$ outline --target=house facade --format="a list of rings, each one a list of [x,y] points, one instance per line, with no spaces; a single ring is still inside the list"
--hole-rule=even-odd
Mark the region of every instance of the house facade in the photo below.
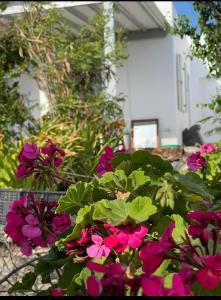
[[[172,36],[164,31],[164,25],[167,20],[170,24],[176,15],[175,7],[172,1],[118,1],[119,8],[117,12],[111,15],[107,26],[113,31],[111,38],[114,46],[114,29],[120,25],[126,28],[128,39],[127,52],[130,56],[125,62],[123,67],[116,69],[117,79],[112,78],[108,84],[107,91],[112,94],[123,94],[127,97],[123,107],[124,117],[126,122],[125,135],[125,143],[127,147],[155,147],[173,145],[183,145],[183,130],[193,126],[204,117],[208,116],[209,112],[196,107],[197,103],[208,102],[221,85],[219,81],[205,78],[208,72],[206,67],[197,59],[190,60],[187,56],[191,41],[186,38],[182,39],[176,36]],[[75,1],[53,2],[62,12],[74,31],[78,31],[80,27],[88,24],[88,19],[97,13],[100,5],[104,5],[108,11],[112,6],[113,2],[93,1]],[[47,111],[47,99],[44,93],[40,91],[33,80],[24,75],[20,79],[20,88],[21,92],[29,95],[29,99],[40,104],[41,110],[33,111],[37,117]],[[21,1],[14,1],[3,14],[7,17],[22,12]],[[210,129],[209,125],[201,124],[200,133],[204,142],[218,142],[219,136],[206,137],[205,132]],[[103,49],[107,52],[112,49]]]

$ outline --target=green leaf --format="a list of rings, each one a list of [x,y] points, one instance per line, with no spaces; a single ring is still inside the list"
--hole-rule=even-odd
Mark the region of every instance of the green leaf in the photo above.
[[[79,182],[74,185],[71,185],[68,190],[66,194],[59,199],[59,205],[57,209],[56,210],[57,213],[61,212],[65,212],[72,215],[76,214],[80,208],[89,203],[93,201],[92,196],[93,184],[85,182]]]
[[[132,156],[130,153],[116,153],[115,156],[115,158],[110,162],[113,167],[115,168],[123,162],[126,161],[130,161]]]
[[[201,196],[205,199],[213,200],[213,197],[209,192],[207,188],[204,184],[199,176],[195,173],[190,172],[185,175],[179,174],[176,175],[176,177],[181,186],[188,191]]]
[[[149,217],[157,212],[157,210],[156,206],[152,205],[152,203],[151,198],[138,196],[129,204],[128,210],[128,214],[131,219],[135,220],[136,223],[140,223],[146,221]]]
[[[150,181],[150,177],[145,175],[144,176],[144,171],[140,170],[135,170],[137,171],[133,171],[128,178],[128,180],[130,184],[129,185],[128,183],[129,187],[128,191],[132,191],[137,189],[141,186],[145,184]]]
[[[172,234],[173,237],[176,242],[179,243],[183,242],[182,236],[183,237],[185,237],[185,232],[187,228],[185,224],[184,220],[181,216],[177,214],[174,214],[169,217],[174,221],[175,221],[175,227]]]
[[[68,262],[64,267],[62,274],[59,279],[58,282],[58,286],[63,289],[64,289],[68,288],[71,283],[72,280],[74,276],[75,275],[81,272],[81,271],[84,266],[84,264],[82,263],[78,263]]]
[[[126,203],[126,200],[120,199],[122,200],[117,199],[117,200],[110,201],[106,200],[102,200],[94,204],[93,220],[98,220],[109,223],[114,225],[118,225],[123,224],[126,222],[128,215],[128,203]]]
[[[22,282],[17,282],[7,291],[10,293],[18,291],[21,291],[30,290],[35,282],[37,275],[33,272],[29,272],[22,278]]]
[[[103,176],[103,177],[99,179],[99,183],[113,192],[117,190],[125,192],[126,191],[127,183],[127,178],[124,171],[122,170],[118,170],[114,172],[106,172]]]
[[[170,162],[166,160],[161,159],[160,157],[156,155],[152,155],[149,151],[143,150],[138,150],[132,154],[132,163],[137,165],[140,166],[148,166],[153,169],[153,170],[158,176],[162,176],[166,173],[168,172],[173,173],[174,171],[172,166]]]
[[[169,259],[165,259],[154,273],[154,275],[163,276],[163,277],[167,276],[169,272],[167,270],[168,267],[171,262],[171,260]]]

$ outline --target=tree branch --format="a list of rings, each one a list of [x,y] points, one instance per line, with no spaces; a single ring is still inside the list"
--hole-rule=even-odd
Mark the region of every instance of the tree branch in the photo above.
[[[29,265],[33,262],[40,259],[41,258],[43,258],[47,256],[46,255],[42,256],[36,257],[29,261],[14,269],[9,273],[1,279],[0,280],[0,286],[3,282],[8,281],[9,278],[16,273],[25,267]]]

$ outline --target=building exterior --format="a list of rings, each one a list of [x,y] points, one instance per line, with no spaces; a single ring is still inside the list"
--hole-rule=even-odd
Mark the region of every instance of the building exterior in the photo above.
[[[172,36],[163,30],[165,21],[171,23],[176,14],[175,8],[172,1],[118,1],[120,11],[110,16],[108,27],[113,30],[112,41],[114,46],[114,27],[123,26],[127,29],[128,41],[127,51],[130,57],[125,61],[124,66],[116,70],[117,79],[110,80],[107,92],[114,94],[122,93],[127,97],[123,107],[126,124],[125,133],[125,140],[126,146],[141,147],[151,147],[171,145],[183,145],[182,133],[185,128],[189,128],[208,115],[208,111],[196,108],[196,104],[209,101],[211,96],[215,94],[220,86],[221,82],[206,78],[207,68],[197,59],[190,60],[187,56],[191,41],[186,38],[182,39],[176,36]],[[77,32],[82,24],[87,26],[88,18],[96,14],[101,4],[108,9],[112,6],[112,2],[94,1],[76,1],[52,2],[62,11],[65,18],[69,20],[70,26]],[[21,92],[28,94],[31,101],[35,101],[41,104],[41,110],[33,113],[38,116],[48,110],[47,101],[44,93],[38,89],[36,83],[25,75],[20,78],[20,86]],[[21,1],[15,1],[3,12],[6,17],[22,12]],[[219,136],[206,137],[205,132],[211,128],[207,125],[201,125],[201,135],[204,142],[218,142]],[[107,52],[112,49],[103,49]]]

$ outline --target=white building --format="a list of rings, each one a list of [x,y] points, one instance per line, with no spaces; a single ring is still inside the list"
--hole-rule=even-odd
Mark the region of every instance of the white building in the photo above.
[[[176,15],[174,4],[170,1],[161,2],[155,1],[118,1],[120,11],[114,14],[108,23],[110,27],[124,26],[127,30],[128,38],[127,50],[129,57],[122,68],[117,69],[117,80],[112,80],[109,85],[109,90],[113,93],[123,93],[127,98],[123,108],[126,123],[127,141],[131,140],[134,132],[133,142],[138,145],[145,143],[154,144],[154,138],[151,143],[151,134],[158,134],[158,146],[171,145],[183,145],[182,132],[185,128],[189,128],[208,115],[208,111],[196,107],[196,103],[208,102],[216,92],[221,83],[217,80],[206,79],[207,69],[198,59],[189,60],[186,56],[189,50],[190,41],[186,38],[182,40],[176,36],[172,36],[164,31],[164,21],[171,22]],[[100,5],[111,6],[112,2],[94,1],[66,1],[64,2],[52,2],[63,11],[65,17],[69,20],[72,28],[77,31],[81,25],[87,25],[88,18],[96,14]],[[42,113],[47,110],[47,100],[44,93],[38,90],[37,86],[33,80],[23,76],[20,81],[21,92],[29,93],[29,98],[42,104]],[[3,14],[7,16],[22,12],[21,0],[12,3]],[[204,142],[218,142],[219,136],[206,137],[205,132],[211,128],[207,125],[201,125],[201,133]],[[157,129],[152,125],[147,126],[157,121],[158,125]],[[146,124],[142,130],[139,124]],[[142,136],[138,135],[143,132]],[[112,37],[114,42],[114,34]]]

